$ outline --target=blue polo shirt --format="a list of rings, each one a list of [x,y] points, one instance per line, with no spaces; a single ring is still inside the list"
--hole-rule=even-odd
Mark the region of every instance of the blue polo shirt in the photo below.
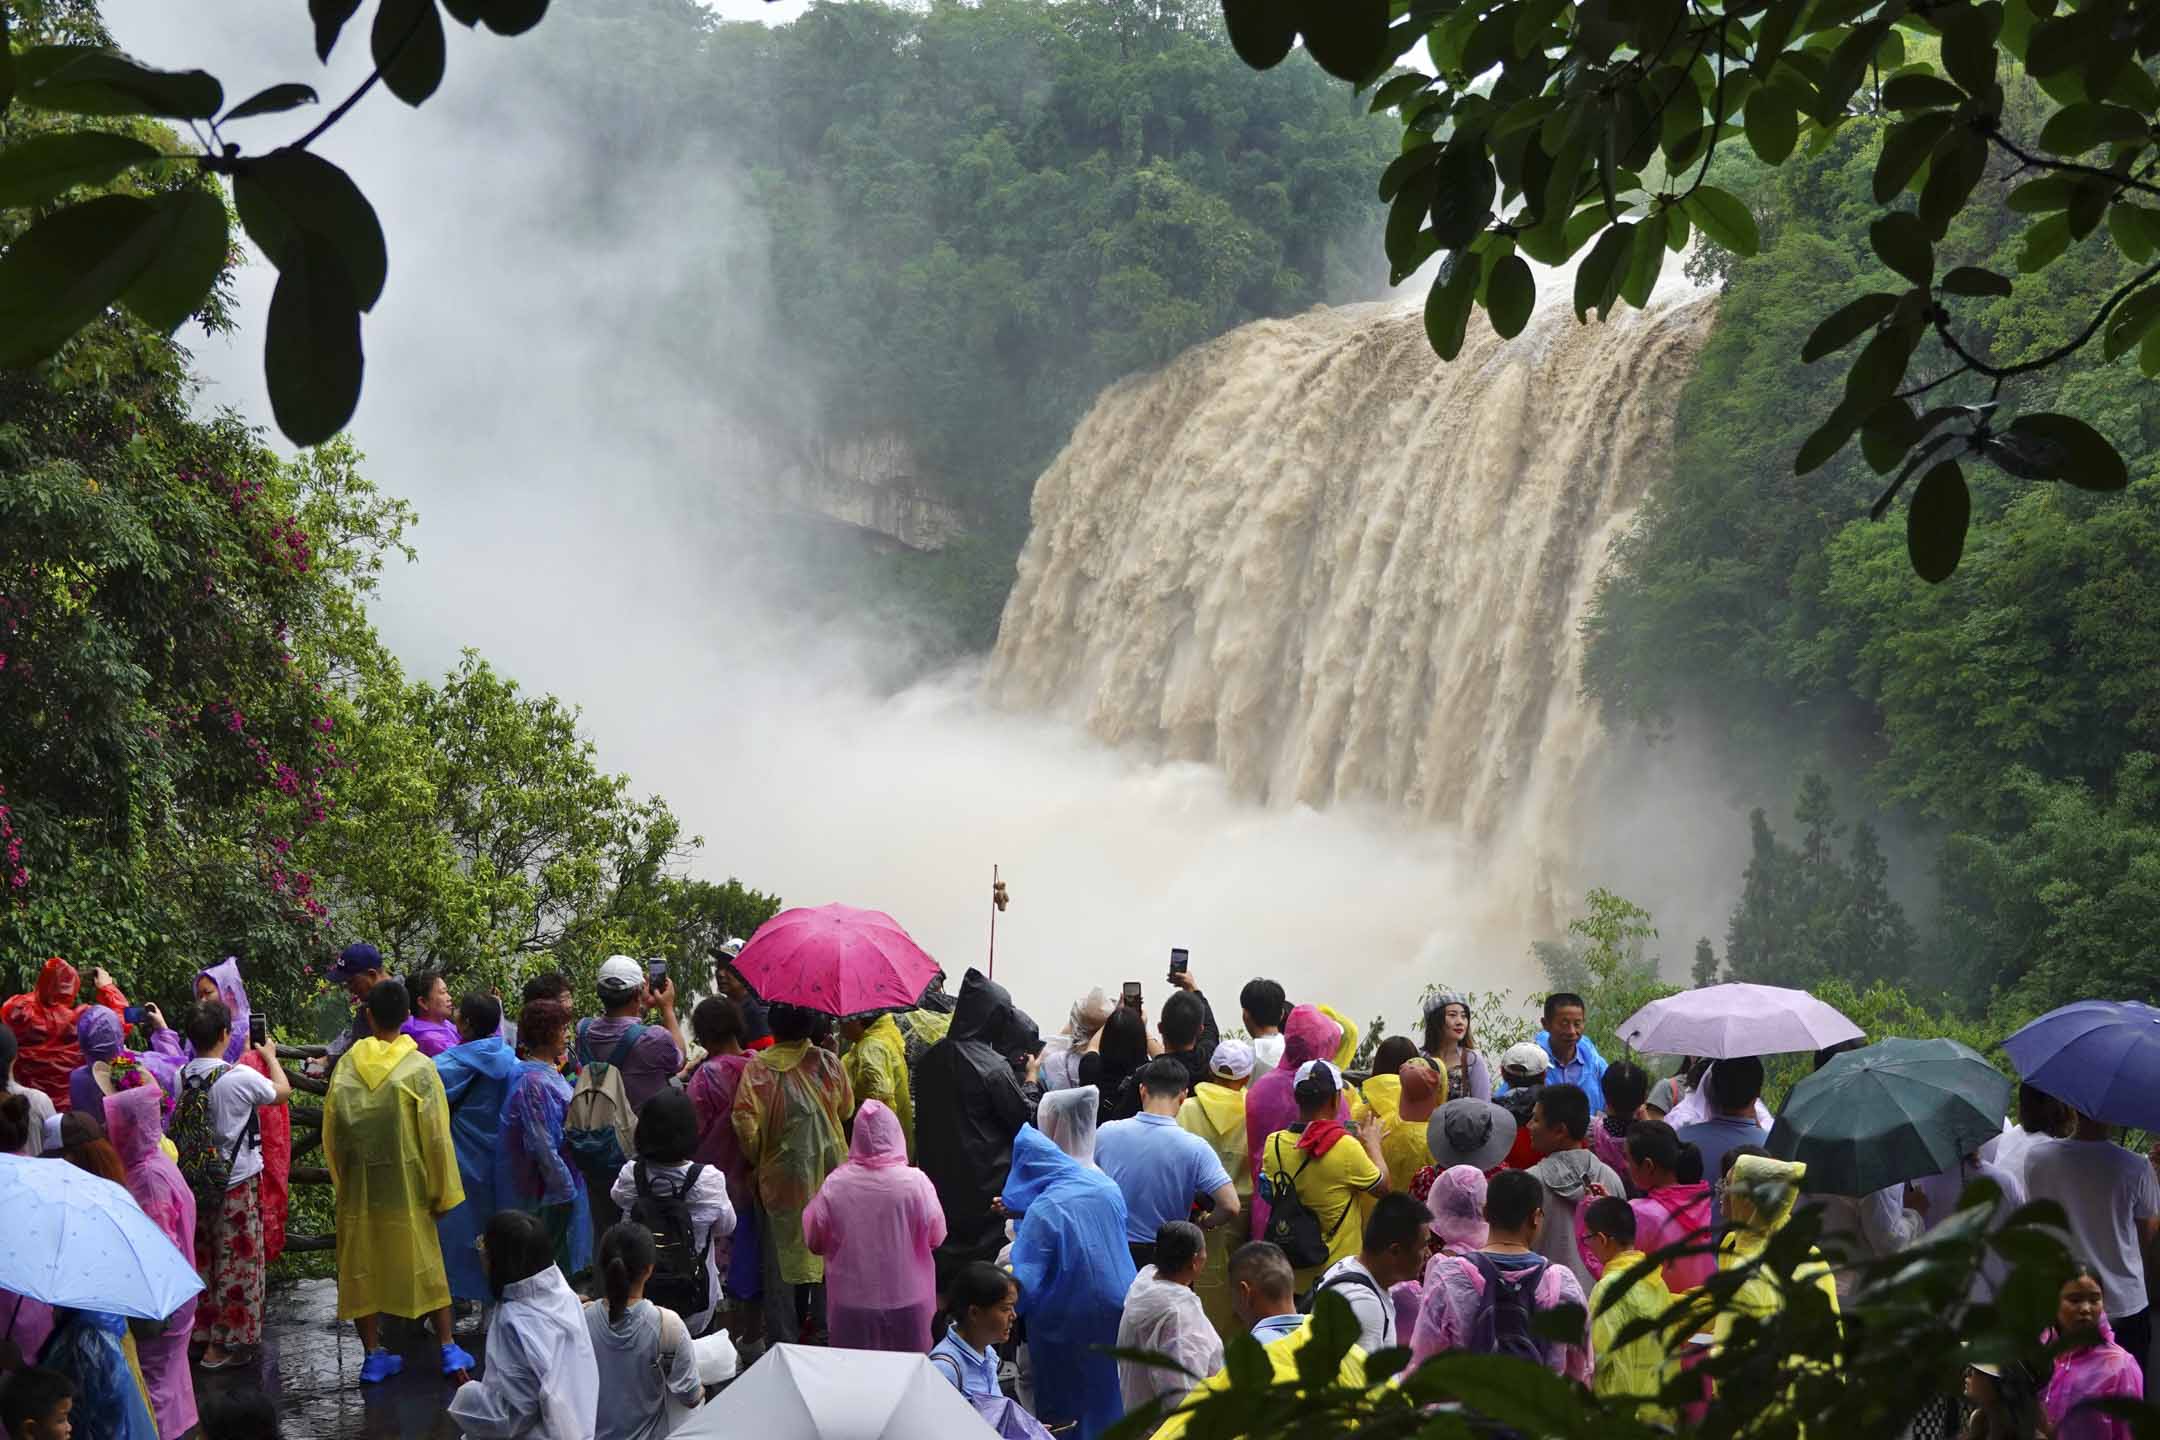
[[[1605,1112],[1606,1104],[1602,1088],[1602,1078],[1608,1064],[1588,1037],[1584,1036],[1578,1041],[1574,1057],[1568,1064],[1550,1063],[1545,1079],[1546,1084],[1573,1084],[1585,1091],[1593,1115]],[[1544,1051],[1551,1062],[1552,1052],[1549,1032],[1540,1029],[1532,1039]]]
[[[1232,1183],[1212,1145],[1180,1127],[1175,1117],[1145,1113],[1099,1127],[1096,1140],[1096,1163],[1118,1186],[1126,1201],[1128,1243],[1152,1246],[1161,1223],[1188,1218],[1196,1195],[1209,1195]]]

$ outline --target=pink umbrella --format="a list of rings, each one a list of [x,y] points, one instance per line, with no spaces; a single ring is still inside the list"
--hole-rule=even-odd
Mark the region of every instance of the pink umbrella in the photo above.
[[[835,904],[783,911],[760,927],[732,965],[767,1003],[787,1003],[839,1017],[915,1006],[938,972],[938,964],[887,914]]]

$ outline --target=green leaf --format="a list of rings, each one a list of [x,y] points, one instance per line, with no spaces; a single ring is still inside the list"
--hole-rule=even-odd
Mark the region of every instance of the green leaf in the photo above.
[[[267,87],[232,108],[218,121],[220,125],[240,119],[275,113],[280,113],[320,102],[316,90],[306,85],[295,83],[284,83]]]
[[[150,69],[110,49],[85,45],[31,47],[17,58],[22,84],[17,98],[28,107],[87,115],[142,116],[204,120],[216,114],[222,103],[222,89],[215,78],[199,70],[176,72]]]
[[[0,208],[38,206],[80,185],[101,185],[134,166],[166,158],[157,149],[133,137],[104,131],[76,130],[36,135],[0,152]]]
[[[1299,27],[1308,53],[1326,72],[1355,85],[1390,57],[1387,51],[1389,12],[1388,0],[1300,0],[1297,9]]]
[[[47,357],[113,303],[138,276],[153,254],[155,211],[149,202],[134,196],[104,195],[67,207],[46,216],[17,238],[0,260],[0,368],[20,368]]]
[[[1918,202],[1917,214],[1926,232],[1937,241],[1946,236],[1948,227],[1964,207],[1985,172],[1988,145],[1979,135],[1961,129],[1946,137],[1936,152]]]
[[[341,256],[359,309],[369,310],[380,296],[386,278],[387,256],[382,229],[371,204],[342,169],[312,153],[287,147],[243,162],[233,177],[234,202],[247,233],[273,265],[280,266],[298,234],[314,233],[328,239]]]
[[[1984,96],[1995,83],[1998,56],[1997,41],[2003,26],[2003,8],[1994,0],[1937,13],[1943,34],[1942,49],[1943,63],[1951,78],[1968,93]]]
[[[1437,187],[1432,197],[1432,215],[1436,237],[1443,248],[1457,249],[1466,245],[1490,221],[1497,183],[1493,168],[1486,154],[1482,136],[1459,136],[1448,143],[1436,170]]]
[[[1894,271],[1919,287],[1928,287],[1932,283],[1934,263],[1933,246],[1919,217],[1906,212],[1894,212],[1877,219],[1870,227],[1871,246],[1879,258]]]
[[[1691,226],[1684,212],[1675,205],[1663,211],[1666,221],[1666,245],[1674,254],[1684,254],[1691,235]]]
[[[2123,107],[2093,102],[2085,102],[2065,107],[2048,120],[2040,135],[2040,147],[2059,155],[2075,156],[2107,143],[2150,138],[2150,124],[2144,117]]]
[[[1875,408],[1891,398],[1902,382],[1918,339],[1918,333],[1908,326],[1893,324],[1881,328],[1862,350],[1848,373],[1845,394],[1846,402],[1857,407],[1863,418],[1873,414]]]
[[[1797,142],[1799,130],[1799,117],[1795,107],[1775,92],[1761,89],[1747,99],[1744,109],[1744,123],[1750,146],[1766,164],[1781,164],[1791,153]]]
[[[1967,99],[1964,92],[1948,81],[1929,73],[1907,73],[1894,76],[1882,86],[1882,102],[1888,109],[1907,110],[1959,106]]]
[[[2083,421],[2061,413],[2035,412],[2018,416],[2009,427],[2010,436],[2039,443],[2048,452],[2041,457],[2046,472],[2054,478],[2082,489],[2103,492],[2119,491],[2127,487],[2129,476],[2124,462],[2109,440]]]
[[[501,36],[513,36],[525,33],[537,25],[547,12],[550,0],[489,0],[484,9],[483,20],[488,29]]]
[[[1272,1361],[1258,1341],[1248,1333],[1237,1334],[1225,1348],[1226,1369],[1233,1391],[1265,1390],[1275,1384]]]
[[[1499,260],[1493,267],[1487,283],[1486,305],[1491,324],[1501,337],[1511,339],[1523,330],[1535,308],[1536,284],[1530,267],[1520,256],[1511,254]]]
[[[1863,457],[1877,474],[1885,473],[1895,466],[1917,438],[1918,419],[1909,402],[1893,398],[1870,415],[1859,430]]]
[[[1297,28],[1296,12],[1291,0],[1222,0],[1225,23],[1234,50],[1249,67],[1258,70],[1270,69],[1282,61],[1295,43]]]
[[[2160,286],[2150,286],[2132,295],[2115,309],[2107,321],[2104,337],[2104,352],[2107,359],[2113,360],[2138,345],[2160,317]]]
[[[1888,204],[1906,189],[1938,145],[1956,124],[1954,115],[1943,112],[1931,112],[1893,125],[1886,132],[1874,174],[1873,193],[1877,203]]]
[[[1586,321],[1588,312],[1595,309],[1603,316],[1609,311],[1619,291],[1624,266],[1631,257],[1632,227],[1623,224],[1614,226],[1604,232],[1577,268],[1574,283],[1573,302],[1578,321]]]
[[[1802,363],[1811,363],[1843,348],[1862,335],[1874,329],[1896,309],[1899,297],[1886,291],[1862,296],[1842,307],[1818,325],[1802,348]]]
[[[2144,208],[2125,201],[2117,201],[2108,210],[2107,221],[2111,236],[2124,255],[2135,263],[2143,264],[2160,250],[2160,212]]]
[[[380,0],[371,34],[371,52],[387,89],[410,106],[424,103],[440,85],[446,65],[446,40],[436,0]]]
[[[2148,332],[2139,349],[2138,363],[2141,374],[2148,378],[2160,377],[2160,327]]]
[[[1666,225],[1660,213],[1633,227],[1621,292],[1628,304],[1639,309],[1647,305],[1661,269],[1666,252]]]
[[[2070,241],[2070,222],[2066,214],[2056,213],[2047,216],[2029,227],[2025,233],[2017,264],[2021,273],[2030,274],[2041,270],[2063,253]]]
[[[4,112],[12,101],[16,90],[16,79],[14,59],[9,39],[9,29],[6,5],[0,5],[0,112]]]
[[[1954,573],[1961,558],[1970,519],[1970,494],[1958,463],[1953,460],[1938,463],[1921,478],[1908,507],[1908,551],[1913,570],[1928,583],[1940,583]]]
[[[1394,108],[1414,96],[1419,94],[1435,82],[1433,77],[1418,72],[1393,77],[1377,88],[1370,103],[1369,112],[1376,113]]]
[[[298,446],[318,445],[334,437],[350,419],[359,399],[364,368],[360,315],[344,260],[327,236],[300,230],[289,247],[269,306],[265,344],[265,369],[272,409],[281,431]]]
[[[2006,203],[2013,212],[2031,214],[2062,210],[2068,206],[2077,182],[2069,175],[2049,174],[2021,184],[2011,191],[2006,199]]]
[[[159,213],[153,227],[155,249],[151,260],[118,300],[151,328],[170,334],[200,309],[229,257],[228,215],[221,195],[208,187],[193,185],[160,195],[153,203]]]
[[[1449,255],[1428,294],[1425,312],[1425,323],[1430,343],[1441,359],[1451,361],[1458,355],[1464,342],[1469,312],[1473,307],[1482,260],[1474,253],[1458,250]]]
[[[1744,202],[1715,186],[1704,185],[1698,188],[1682,202],[1683,211],[1710,240],[1737,255],[1753,256],[1759,248],[1759,237],[1754,219]]]
[[[1417,145],[1397,156],[1383,171],[1379,184],[1379,199],[1383,202],[1391,202],[1412,176],[1435,165],[1443,152],[1444,146],[1430,143]]]
[[[316,51],[320,61],[326,62],[344,26],[358,10],[360,0],[309,0],[310,15],[314,23]]]
[[[1952,268],[1942,279],[1941,286],[1947,293],[1971,296],[2009,296],[2013,290],[2013,284],[2009,278],[1982,268],[1970,266]]]

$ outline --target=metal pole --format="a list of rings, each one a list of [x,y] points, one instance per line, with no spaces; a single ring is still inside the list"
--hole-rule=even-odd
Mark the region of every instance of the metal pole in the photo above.
[[[994,862],[993,869],[993,886],[990,917],[990,930],[988,964],[988,978],[994,979],[995,949],[995,933],[996,921],[999,908],[997,902],[999,868]]]

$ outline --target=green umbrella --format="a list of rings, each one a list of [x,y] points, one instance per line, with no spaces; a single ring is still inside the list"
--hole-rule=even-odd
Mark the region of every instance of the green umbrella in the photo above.
[[[2009,1101],[2010,1081],[1969,1046],[1950,1039],[1893,1039],[1839,1055],[1793,1089],[1769,1137],[1766,1148],[1776,1157],[1806,1162],[1810,1191],[1858,1197],[1910,1180],[1947,1171],[1998,1132]]]

